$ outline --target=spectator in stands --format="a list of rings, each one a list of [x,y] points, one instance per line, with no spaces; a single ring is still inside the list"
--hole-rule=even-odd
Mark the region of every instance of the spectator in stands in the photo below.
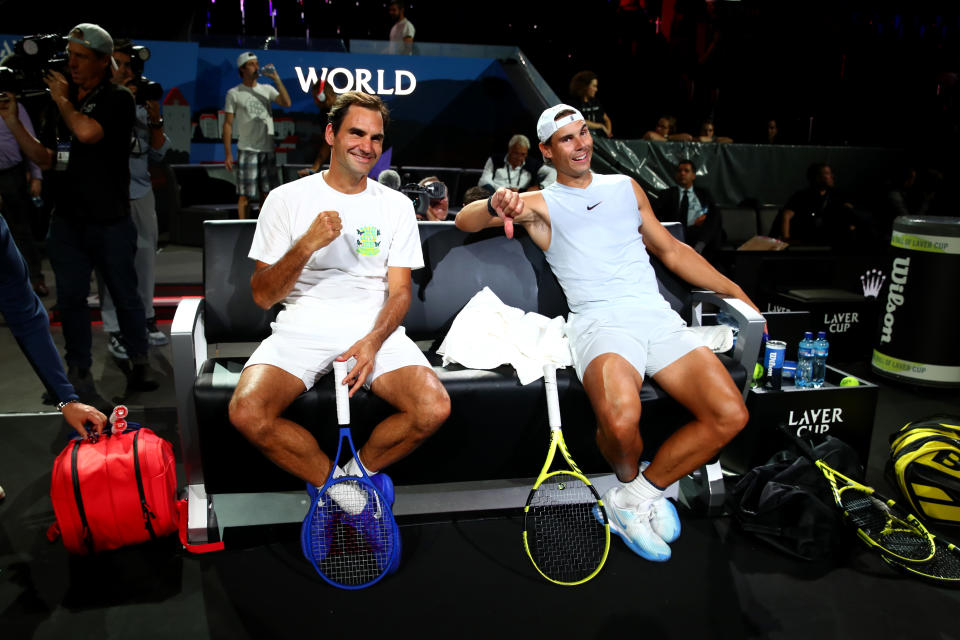
[[[462,207],[475,201],[488,198],[493,194],[486,189],[486,188],[478,186],[473,186],[465,191]]]
[[[271,103],[275,102],[281,107],[290,107],[292,102],[276,70],[269,65],[263,69],[263,74],[274,82],[276,88],[257,82],[261,74],[257,56],[251,52],[246,52],[238,56],[236,63],[242,82],[229,90],[226,96],[223,135],[225,151],[225,167],[231,172],[234,167],[232,148],[232,136],[235,118],[238,131],[237,152],[237,168],[238,218],[245,219],[252,199],[259,199],[261,204],[270,190],[280,184],[276,162],[272,108]]]
[[[129,158],[130,178],[129,190],[131,217],[137,230],[137,248],[135,260],[138,290],[144,309],[150,346],[168,345],[169,339],[156,325],[154,305],[155,261],[159,233],[155,199],[148,167],[149,161],[160,162],[170,148],[170,142],[164,132],[159,102],[136,95],[138,87],[136,80],[142,76],[144,61],[137,57],[134,43],[128,40],[118,40],[115,44],[113,82],[131,89],[137,99],[133,135]],[[109,335],[107,348],[113,356],[124,360],[128,359],[113,300],[107,288],[99,285],[103,328]],[[102,277],[98,281],[102,286]]]
[[[853,205],[837,192],[831,166],[825,163],[814,163],[807,169],[807,177],[809,186],[795,193],[787,202],[774,224],[779,230],[779,238],[793,245],[806,245],[850,247],[857,231],[856,218]]]
[[[700,134],[697,140],[700,142],[708,143],[712,142],[721,143],[731,143],[733,142],[732,138],[719,136],[715,136],[715,125],[711,119],[706,119],[701,123]]]
[[[493,154],[488,158],[480,178],[479,186],[486,188],[491,193],[502,187],[517,191],[533,191],[547,186],[556,180],[556,171],[543,163],[538,154],[533,157],[529,156],[530,141],[527,137],[519,133],[509,139],[507,152],[503,157]]]
[[[42,297],[49,294],[41,267],[41,257],[34,238],[31,222],[34,210],[31,198],[40,196],[42,192],[42,168],[49,168],[52,164],[52,150],[43,146],[37,138],[29,114],[22,104],[18,103],[13,93],[0,92],[0,208],[7,220],[16,243],[27,262],[34,291]],[[36,151],[43,163],[42,167],[31,158],[30,149],[22,149],[23,145],[35,146]]]
[[[413,44],[415,33],[415,27],[404,15],[405,12],[404,3],[397,0],[392,0],[388,5],[388,11],[395,24],[391,28],[389,34],[390,48],[390,52],[408,55],[412,53]]]
[[[577,108],[583,114],[589,130],[593,133],[600,131],[608,138],[612,137],[612,123],[596,96],[598,91],[598,77],[593,71],[581,71],[573,76],[569,85],[571,105]]]
[[[134,99],[128,90],[112,83],[114,42],[110,35],[98,25],[83,23],[72,29],[68,36],[68,65],[72,84],[58,71],[50,71],[45,78],[51,97],[71,135],[69,159],[57,197],[47,242],[48,254],[56,276],[57,304],[62,320],[69,379],[81,397],[98,397],[90,369],[92,364],[90,312],[87,300],[92,270],[97,269],[115,301],[119,325],[132,366],[127,382],[127,392],[155,390],[158,385],[149,371],[147,327],[142,301],[138,292],[135,260],[138,229],[131,218],[129,156],[136,112]]]
[[[696,167],[690,159],[683,159],[678,164],[675,175],[677,185],[660,192],[654,208],[660,222],[679,222],[683,225],[685,242],[692,247],[709,261],[713,258],[721,243],[721,217],[713,197],[706,188],[694,186],[696,175]]]
[[[779,131],[777,120],[773,119],[769,119],[766,123],[765,131],[765,135],[763,139],[763,144],[782,144],[783,141]]]
[[[316,105],[320,111],[319,121],[323,123],[326,123],[326,115],[330,108],[334,103],[336,99],[336,95],[329,83],[322,81],[313,85],[310,92]],[[321,167],[325,164],[329,162],[330,154],[330,147],[326,142],[325,137],[321,134],[318,144],[317,154],[311,167],[298,170],[298,177],[304,177],[320,171]]]
[[[675,117],[669,115],[665,115],[658,119],[657,124],[654,130],[646,132],[643,137],[644,140],[653,141],[692,141],[693,137],[689,134],[676,132],[677,121]]]
[[[419,186],[425,186],[431,183],[439,183],[443,187],[441,191],[444,195],[440,198],[430,198],[429,205],[426,214],[417,218],[429,221],[443,221],[448,219],[449,213],[449,195],[446,185],[436,176],[430,176],[423,179],[419,182]]]

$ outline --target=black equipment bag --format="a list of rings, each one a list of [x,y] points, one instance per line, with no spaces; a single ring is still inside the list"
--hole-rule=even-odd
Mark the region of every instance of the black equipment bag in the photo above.
[[[791,450],[785,450],[774,455],[769,462],[746,473],[730,492],[729,505],[739,527],[793,557],[811,561],[834,560],[848,552],[853,541],[834,502],[830,489],[821,472],[813,463]],[[814,447],[816,457],[822,459],[833,468],[853,479],[862,480],[863,472],[856,453],[849,445],[831,436],[827,436],[822,443]]]

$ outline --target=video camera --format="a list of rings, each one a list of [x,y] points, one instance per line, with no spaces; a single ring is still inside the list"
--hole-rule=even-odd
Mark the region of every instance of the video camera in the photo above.
[[[150,58],[151,54],[147,47],[140,45],[131,45],[126,47],[118,48],[117,51],[130,55],[130,67],[135,77],[129,84],[134,86],[137,104],[144,104],[148,101],[160,101],[163,96],[163,90],[160,84],[150,80],[143,75],[145,62]]]
[[[14,44],[12,54],[3,60],[4,67],[0,67],[0,91],[13,93],[18,98],[37,96],[47,93],[48,89],[43,79],[50,70],[65,71],[68,61],[64,36],[53,34],[40,34],[26,37]]]
[[[431,200],[441,200],[447,196],[447,188],[445,184],[438,181],[434,181],[422,186],[414,183],[403,185],[399,190],[412,200],[416,216],[425,216]]]

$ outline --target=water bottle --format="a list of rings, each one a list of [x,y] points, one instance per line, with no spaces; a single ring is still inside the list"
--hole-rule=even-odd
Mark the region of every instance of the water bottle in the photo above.
[[[823,384],[825,380],[826,366],[826,360],[829,349],[829,343],[826,337],[825,331],[819,331],[813,347],[814,351],[814,356],[812,368],[812,386],[819,389]]]
[[[798,349],[798,357],[795,378],[795,386],[805,388],[812,386],[812,374],[814,354],[814,342],[812,332],[804,332],[804,338],[800,341]]]
[[[732,348],[736,347],[737,340],[739,332],[739,327],[737,321],[731,316],[725,312],[719,311],[716,316],[717,325],[725,325],[731,328],[733,336]]]

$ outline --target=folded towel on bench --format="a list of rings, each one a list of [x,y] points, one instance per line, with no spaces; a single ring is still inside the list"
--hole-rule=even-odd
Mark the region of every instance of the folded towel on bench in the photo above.
[[[536,313],[526,313],[520,309],[504,304],[489,287],[483,287],[458,313],[437,352],[443,357],[443,367],[453,362],[474,369],[493,369],[505,364],[513,365],[522,384],[526,385],[542,377],[543,364],[553,363],[559,368],[572,365],[572,358],[565,332],[565,319],[559,316],[552,319]]]

